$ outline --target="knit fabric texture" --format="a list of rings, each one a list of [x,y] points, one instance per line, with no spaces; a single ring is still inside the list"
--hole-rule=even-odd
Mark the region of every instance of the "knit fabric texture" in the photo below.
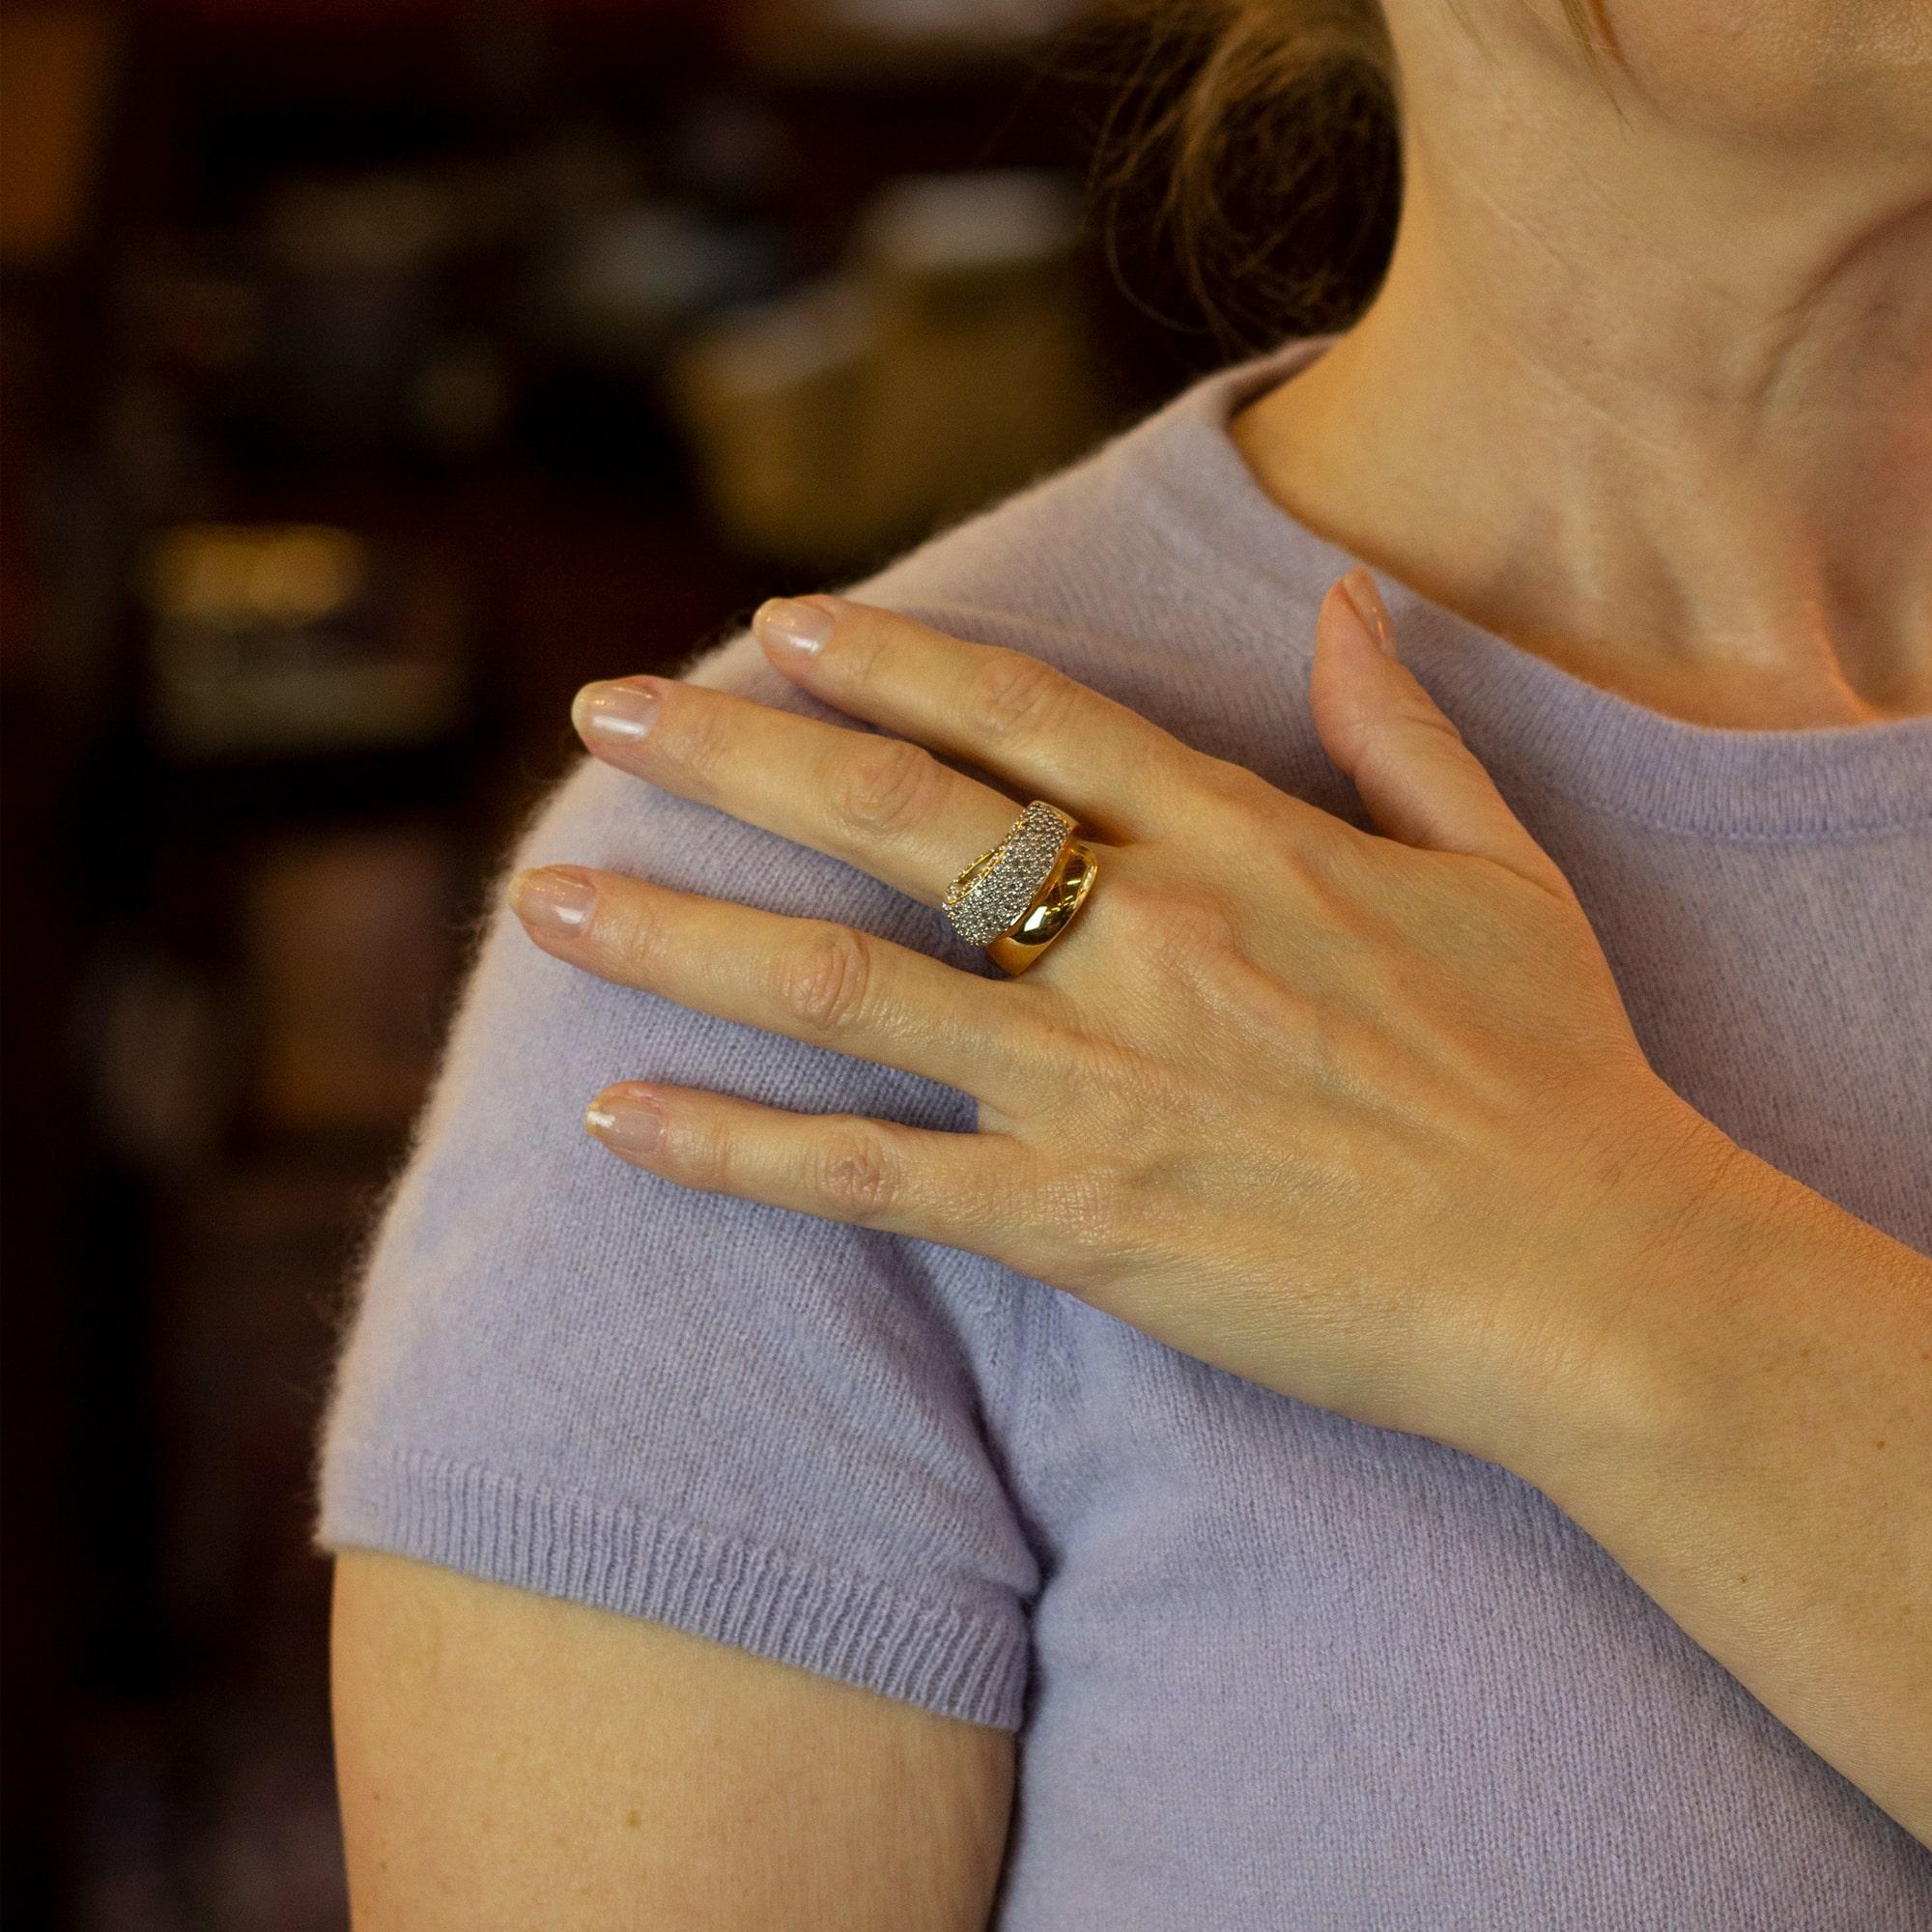
[[[965,1252],[682,1188],[611,1157],[580,1126],[585,1101],[612,1079],[651,1077],[781,1106],[970,1131],[975,1104],[957,1090],[605,983],[543,954],[503,911],[493,915],[410,1159],[386,1206],[341,1350],[316,1458],[318,1548],[369,1547],[663,1623],[1019,1737],[1019,1788],[995,1924],[1011,1932],[1617,1927],[1712,1932],[1932,1927],[1932,1857],[1772,1716],[1538,1491],[1502,1468],[1416,1436],[1361,1426],[1205,1366],[1041,1284]],[[1589,910],[1652,1065],[1738,1142],[1922,1252],[1932,1253],[1932,719],[1778,733],[1697,727],[1611,696],[1394,584],[1384,584],[1404,654]],[[1028,649],[1208,751],[1361,826],[1367,819],[1315,735],[1306,700],[1317,602],[1352,559],[1290,519],[1258,486],[1226,431],[1233,411],[1321,352],[1305,340],[1203,378],[1090,454],[844,588],[961,636]],[[585,760],[550,796],[514,861],[599,866],[788,914],[827,916],[991,976],[997,970],[932,910],[831,858]],[[689,680],[851,725],[779,674],[742,632],[686,665]]]

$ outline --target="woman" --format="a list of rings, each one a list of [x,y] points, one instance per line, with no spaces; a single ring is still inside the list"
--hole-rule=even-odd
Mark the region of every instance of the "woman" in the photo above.
[[[1626,0],[1580,36],[1556,0],[1385,0],[1405,136],[1405,210],[1387,278],[1356,327],[1220,371],[1077,466],[943,535],[840,599],[787,600],[679,679],[593,686],[577,712],[591,751],[529,837],[372,1264],[323,1443],[321,1543],[340,1552],[335,1652],[340,1765],[358,1926],[1897,1926],[1932,1924],[1932,19],[1911,0],[1790,0],[1748,26],[1717,1]],[[1072,919],[1017,978],[934,908],[1031,799],[1069,812],[1098,869]]]

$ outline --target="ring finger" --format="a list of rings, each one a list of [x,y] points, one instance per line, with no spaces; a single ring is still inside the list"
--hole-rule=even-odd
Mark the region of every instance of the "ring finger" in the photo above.
[[[781,914],[586,867],[554,866],[521,873],[510,882],[510,906],[539,946],[577,968],[719,1017],[763,1028],[940,1081],[977,1098],[1007,1120],[1039,1099],[1052,1060],[1050,1033],[1037,1004],[1003,997],[998,983],[885,938],[830,921]]]

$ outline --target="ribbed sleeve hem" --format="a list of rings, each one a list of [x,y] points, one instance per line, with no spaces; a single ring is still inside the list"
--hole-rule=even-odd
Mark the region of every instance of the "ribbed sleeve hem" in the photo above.
[[[782,1551],[414,1449],[337,1442],[326,1462],[313,1541],[319,1549],[368,1547],[442,1565],[473,1576],[655,1621],[971,1722],[1015,1731],[1020,1724],[1027,1665],[1027,1636],[1018,1605],[1007,1618],[918,1602],[880,1582],[806,1563]]]

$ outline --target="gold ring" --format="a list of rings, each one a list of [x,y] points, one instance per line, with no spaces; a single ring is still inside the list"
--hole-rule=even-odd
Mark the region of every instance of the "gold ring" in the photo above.
[[[1084,901],[1097,874],[1097,860],[1091,847],[1074,838],[1075,820],[1058,808],[1038,799],[1029,804],[1005,838],[955,876],[941,904],[959,936],[986,946],[996,963],[1011,976],[1023,971],[1065,930]]]
[[[1034,963],[1070,923],[1090,892],[1097,875],[1097,860],[1091,847],[1079,839],[1068,839],[1050,877],[1014,929],[994,939],[987,949],[992,959],[1009,975],[1017,975]]]

